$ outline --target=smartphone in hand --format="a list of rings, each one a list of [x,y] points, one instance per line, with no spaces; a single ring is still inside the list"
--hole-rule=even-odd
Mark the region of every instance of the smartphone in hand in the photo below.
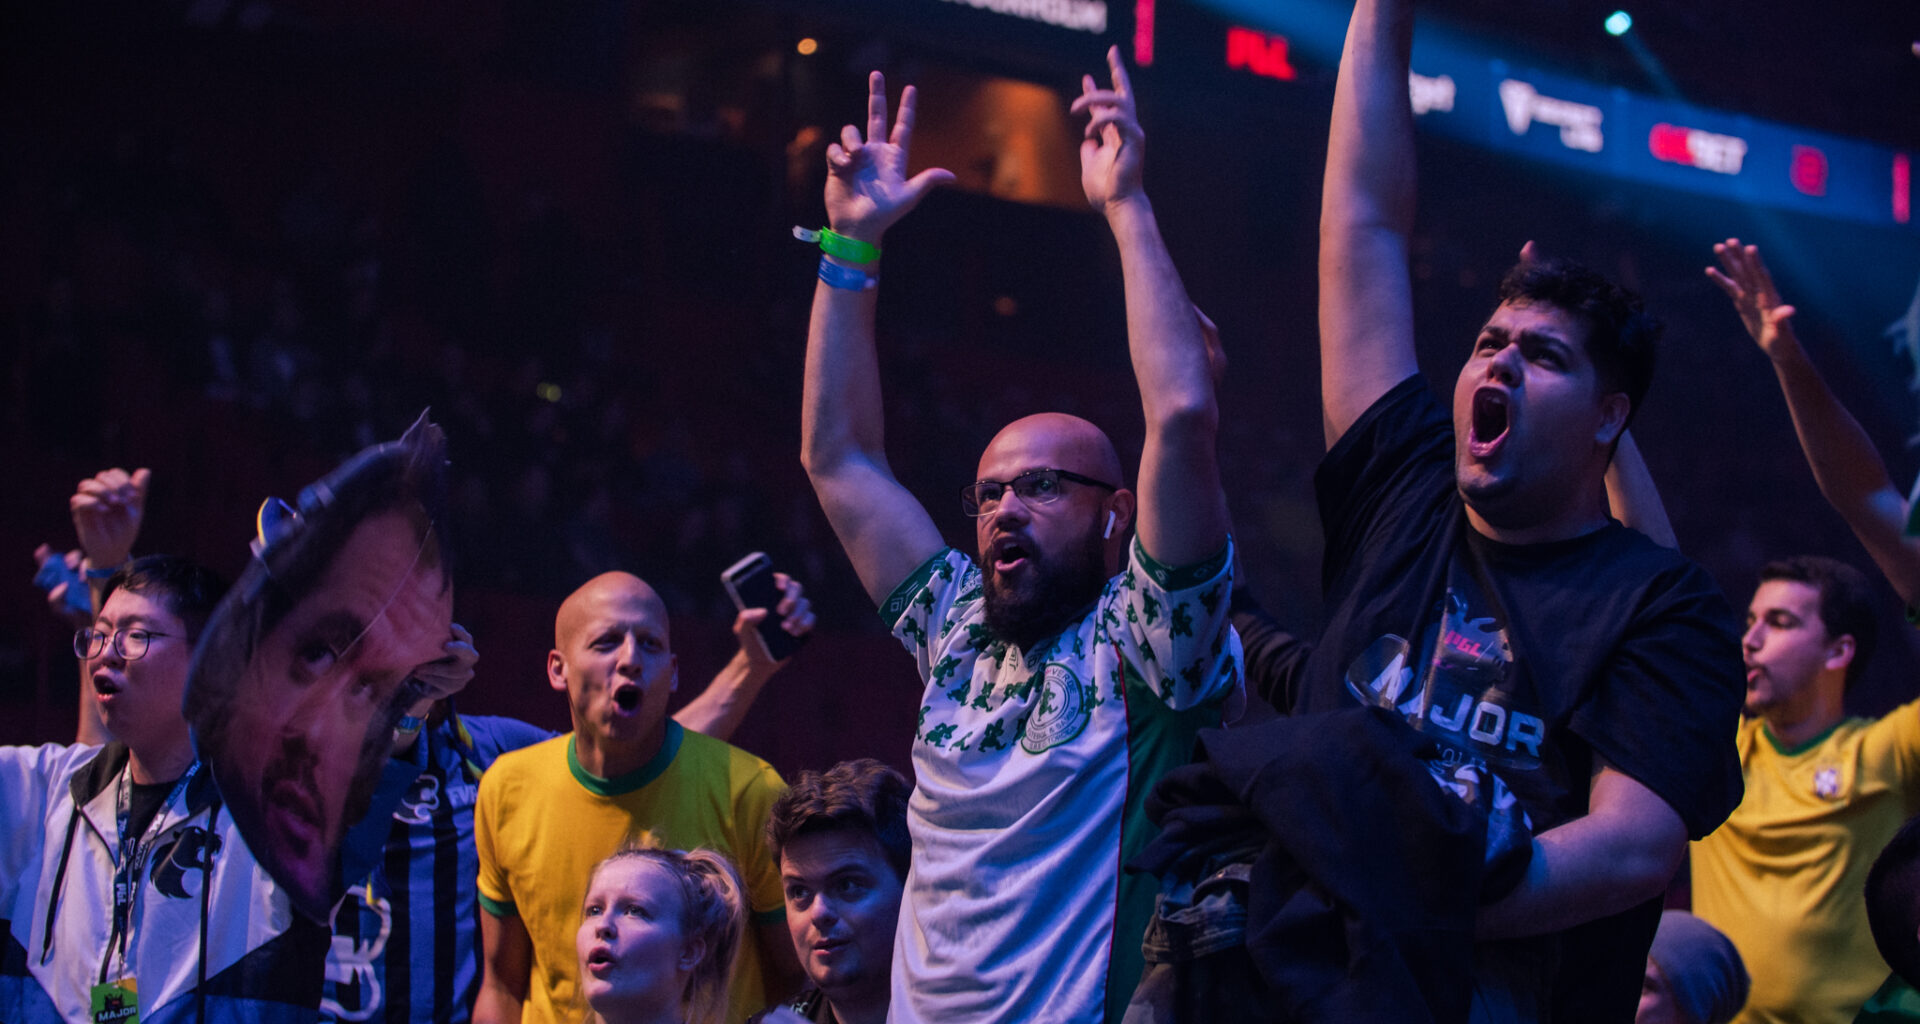
[[[803,645],[805,638],[794,636],[781,627],[785,618],[776,608],[785,595],[775,581],[770,559],[764,552],[755,552],[740,559],[721,574],[722,583],[738,609],[765,608],[769,614],[758,624],[757,635],[770,657],[776,661],[788,659]]]

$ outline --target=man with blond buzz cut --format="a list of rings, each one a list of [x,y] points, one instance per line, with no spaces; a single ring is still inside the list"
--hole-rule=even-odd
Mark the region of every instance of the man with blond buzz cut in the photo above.
[[[884,232],[950,173],[936,169],[905,177],[915,106],[914,89],[906,89],[890,133],[883,77],[870,76],[866,132],[848,125],[830,148],[826,206],[831,231],[812,310],[803,405],[803,464],[867,591],[917,663],[924,687],[912,753],[917,785],[908,807],[913,854],[896,936],[889,1021],[1117,1020],[1141,974],[1140,940],[1152,905],[1152,880],[1121,874],[1121,864],[1147,840],[1144,796],[1160,775],[1188,758],[1198,728],[1218,722],[1221,701],[1238,683],[1227,623],[1232,561],[1215,453],[1217,413],[1205,341],[1141,185],[1144,142],[1125,68],[1110,50],[1111,89],[1087,77],[1072,110],[1092,114],[1080,152],[1083,190],[1115,234],[1124,277],[1130,354],[1143,401],[1146,434],[1137,492],[1126,488],[1119,457],[1101,429],[1080,418],[1050,412],[1018,419],[991,440],[960,500],[974,520],[977,558],[945,547],[928,511],[893,477],[885,454],[875,336],[874,264]]]
[[[766,1004],[768,991],[790,992],[800,979],[783,922],[783,889],[763,832],[770,806],[786,787],[766,762],[713,738],[686,729],[668,715],[667,704],[678,682],[665,605],[654,589],[632,574],[613,572],[593,578],[564,600],[559,610],[546,671],[550,685],[568,696],[573,732],[499,757],[481,778],[476,817],[484,976],[473,1017],[476,1022],[573,1021],[580,1005],[575,938],[592,867],[617,849],[638,843],[677,849],[705,846],[727,853],[740,868],[754,922],[752,941],[745,942],[729,995],[726,1020],[736,1023]]]

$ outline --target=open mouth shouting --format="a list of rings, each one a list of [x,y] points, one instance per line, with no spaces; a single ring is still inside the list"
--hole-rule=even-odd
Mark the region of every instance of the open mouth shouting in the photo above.
[[[90,678],[96,696],[103,701],[107,701],[124,690],[124,684],[105,671],[96,671]]]
[[[617,684],[612,691],[612,700],[617,713],[623,715],[630,715],[637,711],[642,703],[644,694],[640,686],[630,681]]]
[[[1468,451],[1476,459],[1486,459],[1495,454],[1506,441],[1510,425],[1511,397],[1504,389],[1488,385],[1476,389],[1472,397]]]
[[[1003,574],[1017,570],[1030,564],[1031,549],[1028,542],[1023,538],[1012,534],[1005,534],[993,541],[988,550],[993,570],[997,574]]]

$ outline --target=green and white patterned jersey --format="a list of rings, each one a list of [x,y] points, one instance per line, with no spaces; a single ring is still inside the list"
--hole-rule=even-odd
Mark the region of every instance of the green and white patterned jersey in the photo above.
[[[914,853],[896,937],[890,1021],[1117,1021],[1141,973],[1140,941],[1153,903],[1154,879],[1122,875],[1121,863],[1145,845],[1153,829],[1144,812],[1145,795],[1165,771],[1189,761],[1198,729],[1218,724],[1222,699],[1239,683],[1238,645],[1230,639],[1231,544],[1203,565],[1177,569],[1155,562],[1136,541],[1128,568],[1110,580],[1086,616],[1032,651],[1021,652],[996,639],[984,621],[981,572],[969,557],[949,548],[927,562],[893,592],[881,613],[917,661],[925,687],[913,751],[917,783],[908,810]]]

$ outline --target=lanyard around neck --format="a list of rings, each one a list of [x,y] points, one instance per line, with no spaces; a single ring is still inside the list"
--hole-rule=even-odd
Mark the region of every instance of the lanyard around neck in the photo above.
[[[120,774],[117,785],[118,856],[113,879],[113,905],[112,927],[108,942],[108,953],[101,966],[101,984],[108,980],[111,967],[116,958],[124,968],[132,909],[140,882],[141,866],[156,830],[165,818],[166,811],[179,799],[200,766],[197,758],[178,779],[141,834],[131,835],[131,805],[130,794],[131,762]]]

